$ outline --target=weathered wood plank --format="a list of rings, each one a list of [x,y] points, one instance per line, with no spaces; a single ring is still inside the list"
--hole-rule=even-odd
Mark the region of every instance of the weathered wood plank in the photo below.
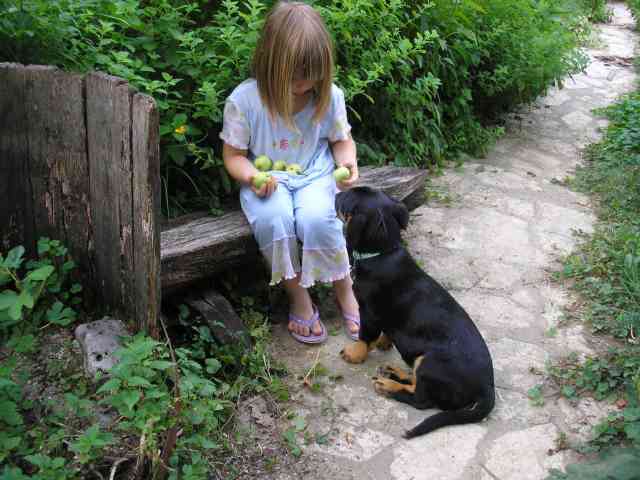
[[[248,347],[250,344],[250,338],[244,324],[231,305],[221,294],[212,289],[209,289],[189,294],[184,300],[189,306],[197,311],[203,318],[205,322],[210,328],[213,335],[220,343],[229,343],[241,341]]]
[[[161,304],[160,260],[160,166],[159,143],[159,115],[154,100],[147,95],[137,94],[133,96],[132,107],[133,202],[133,249],[132,253],[134,257],[136,316],[139,330],[144,330],[154,338],[161,338],[158,326]]]
[[[58,229],[62,222],[59,218],[61,212],[60,187],[55,180],[56,159],[55,154],[50,156],[49,148],[56,148],[53,144],[56,137],[61,134],[59,124],[50,124],[48,112],[54,105],[50,105],[53,78],[56,67],[38,66],[25,67],[26,86],[25,91],[25,102],[27,106],[27,141],[29,145],[29,156],[30,180],[32,188],[33,216],[38,236],[46,236],[56,238],[66,243],[66,239]]]
[[[26,88],[25,99],[27,107],[29,159],[36,231],[38,237],[45,236],[61,240],[84,272],[89,272],[88,185],[88,164],[86,150],[86,133],[84,111],[83,76],[63,72],[55,68],[44,66],[28,66],[26,70]]]
[[[35,238],[31,199],[31,192],[28,156],[29,152],[27,138],[27,122],[25,96],[25,67],[19,64],[7,63],[0,63],[0,131],[0,190],[2,197],[0,204],[0,251],[5,252],[10,248],[19,244],[24,245],[31,253],[35,252]]]
[[[87,137],[90,175],[90,196],[96,270],[107,305],[130,321],[135,318],[133,270],[132,208],[131,125],[131,91],[126,81],[101,73],[90,73],[86,78]]]
[[[169,290],[206,277],[239,264],[244,260],[250,260],[258,255],[258,249],[248,224],[242,212],[236,211],[218,217],[203,217],[180,227],[162,232],[161,237],[161,256],[162,290]]]
[[[258,249],[246,219],[241,211],[234,211],[219,217],[203,217],[161,232],[162,289],[169,291],[235,266],[253,261],[258,254]],[[410,168],[390,167],[370,168],[362,167],[360,185],[366,185],[381,189],[396,199],[408,202],[408,207],[413,208],[422,201],[425,181],[428,171]]]

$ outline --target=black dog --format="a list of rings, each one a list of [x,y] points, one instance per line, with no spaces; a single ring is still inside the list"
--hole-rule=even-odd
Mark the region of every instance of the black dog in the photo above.
[[[408,226],[409,214],[405,206],[382,193],[367,187],[358,187],[336,195],[336,211],[345,224],[347,247],[354,264],[354,291],[360,306],[361,327],[358,341],[351,344],[340,353],[350,363],[359,363],[365,360],[369,351],[375,347],[395,346],[406,363],[414,369],[411,374],[392,367],[384,367],[373,381],[377,391],[419,409],[438,408],[442,410],[405,433],[405,438],[411,438],[428,433],[443,426],[476,422],[486,417],[494,407],[495,399],[493,367],[489,351],[480,333],[466,312],[446,290],[420,268],[401,244],[401,230]]]

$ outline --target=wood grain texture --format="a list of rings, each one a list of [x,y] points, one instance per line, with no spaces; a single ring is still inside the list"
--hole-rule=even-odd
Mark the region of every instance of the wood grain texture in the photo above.
[[[245,346],[250,347],[250,338],[244,324],[231,305],[222,295],[210,288],[189,294],[184,300],[187,304],[203,317],[205,323],[209,326],[214,337],[221,343],[243,342]]]
[[[160,338],[157,319],[160,314],[161,295],[160,272],[160,165],[159,142],[159,115],[155,103],[151,97],[141,94],[134,94],[132,104],[133,210],[133,249],[135,280],[135,303],[137,322],[140,330],[144,330],[154,338]]]
[[[160,313],[160,263],[159,210],[160,192],[158,112],[152,97],[133,93],[125,80],[100,73],[93,73],[86,76],[63,72],[54,67],[0,63],[0,190],[4,194],[0,206],[0,251],[18,244],[27,245],[31,256],[36,254],[36,241],[43,236],[61,240],[79,265],[86,291],[92,291],[94,304],[158,338],[157,320]]]
[[[84,114],[83,76],[63,72],[55,68],[44,66],[27,66],[26,71],[26,86],[25,99],[27,110],[30,179],[34,209],[33,213],[37,237],[45,236],[62,241],[74,259],[84,271],[89,271],[88,252],[89,248],[88,211],[88,165],[86,149],[86,134]]]
[[[0,204],[0,252],[5,252],[15,245],[23,244],[31,254],[35,252],[35,237],[32,210],[29,165],[29,152],[27,138],[27,116],[25,100],[26,70],[23,65],[11,63],[0,63],[0,133],[0,190],[2,197]]]
[[[131,146],[131,90],[124,80],[101,73],[90,73],[86,78],[87,137],[90,175],[90,192],[95,264],[106,305],[129,321],[135,317],[133,268],[132,185]]]
[[[208,216],[197,218],[186,223],[176,222],[179,226],[162,231],[161,238],[162,287],[166,291],[174,290],[200,279],[211,276],[226,269],[254,261],[258,254],[258,248],[244,214],[240,211],[234,211],[219,217]],[[361,168],[361,179],[358,185],[366,185],[383,190],[394,198],[408,203],[408,208],[414,208],[422,202],[425,183],[428,171],[418,169],[386,166],[377,168],[365,167]]]

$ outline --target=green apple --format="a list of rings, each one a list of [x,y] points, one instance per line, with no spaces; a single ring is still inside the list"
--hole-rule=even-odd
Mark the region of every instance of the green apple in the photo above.
[[[342,182],[347,179],[350,178],[351,174],[350,170],[346,167],[343,166],[336,169],[333,173],[334,177],[337,182]]]
[[[270,180],[271,176],[269,173],[265,172],[258,172],[253,178],[253,184],[256,189],[260,189],[264,184]]]
[[[268,171],[271,167],[272,163],[268,156],[264,155],[260,155],[255,159],[254,163],[257,169],[264,172],[264,171]]]
[[[273,170],[278,171],[285,171],[287,168],[287,163],[283,160],[278,160],[274,163],[273,168]]]
[[[301,173],[302,169],[300,165],[296,163],[293,163],[288,165],[286,170],[289,174],[293,175],[297,175]]]

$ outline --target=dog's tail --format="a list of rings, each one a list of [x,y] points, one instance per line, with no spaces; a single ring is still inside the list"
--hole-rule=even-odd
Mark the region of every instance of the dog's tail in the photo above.
[[[495,404],[495,391],[493,386],[487,385],[483,389],[480,396],[475,403],[467,407],[457,410],[443,411],[429,417],[412,429],[404,433],[404,438],[409,439],[426,434],[445,426],[479,422],[486,417],[492,410]]]

